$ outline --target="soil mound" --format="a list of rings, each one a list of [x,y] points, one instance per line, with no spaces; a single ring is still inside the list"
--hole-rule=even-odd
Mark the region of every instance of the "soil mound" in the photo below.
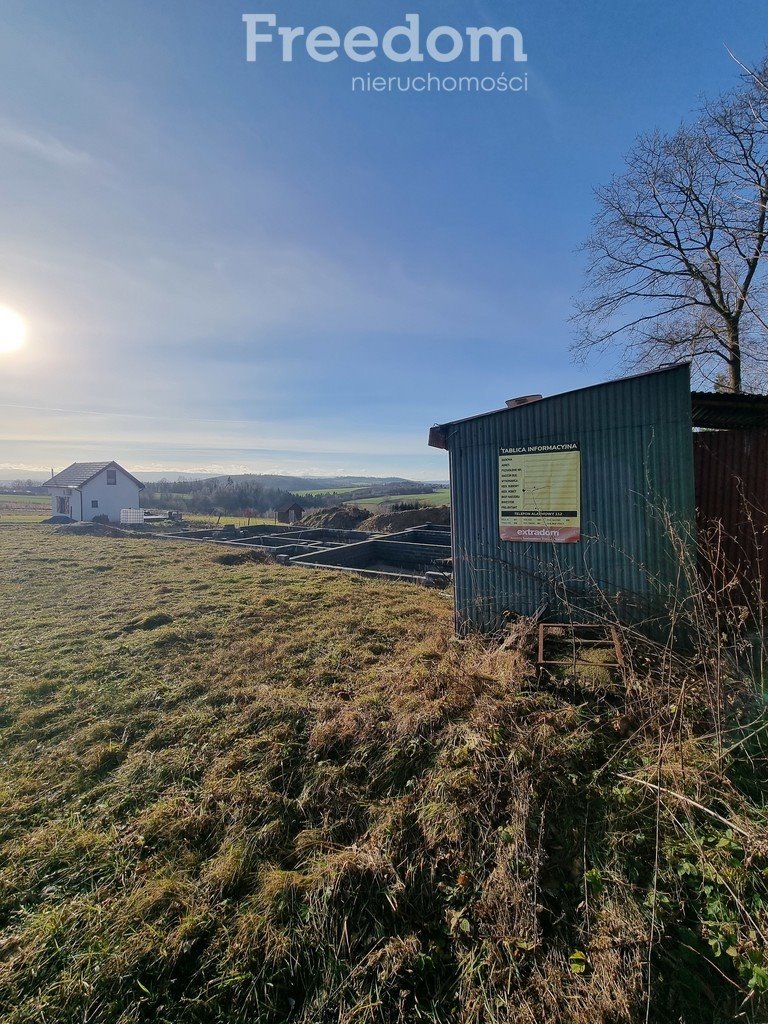
[[[359,523],[368,518],[368,512],[355,506],[334,506],[316,511],[303,518],[300,523],[296,524],[297,528],[322,528],[345,529],[357,529]]]
[[[116,535],[116,531],[108,526],[102,524],[91,522],[67,522],[56,527],[55,533],[59,534],[74,535],[112,536]]]
[[[400,512],[381,513],[377,515],[371,516],[360,523],[360,529],[376,533],[392,533],[429,523],[440,525],[450,525],[450,506],[434,506],[432,507]]]

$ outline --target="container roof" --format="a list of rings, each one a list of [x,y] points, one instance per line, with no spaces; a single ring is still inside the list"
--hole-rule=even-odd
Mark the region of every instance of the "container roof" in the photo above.
[[[768,427],[768,396],[754,395],[693,392],[691,396],[693,426],[714,429],[744,429]],[[429,445],[438,448],[447,449],[446,430],[452,426],[503,413],[515,415],[529,406],[523,405],[511,408],[506,407],[433,426],[430,430]],[[683,368],[689,368],[689,363],[680,363],[644,373],[600,383],[546,397],[539,400],[544,402],[637,378],[678,371]]]
[[[744,429],[768,427],[768,396],[762,395],[692,392],[692,410],[694,427],[717,429]]]
[[[434,425],[430,430],[429,439],[429,445],[438,448],[447,449],[446,431],[449,427],[503,413],[514,415],[518,414],[521,410],[530,408],[530,403],[511,408],[507,406],[480,414]],[[567,395],[571,395],[590,391],[637,378],[673,372],[678,372],[682,369],[689,369],[689,364],[685,362],[642,373],[595,384],[565,392],[540,398],[535,404],[555,400]]]

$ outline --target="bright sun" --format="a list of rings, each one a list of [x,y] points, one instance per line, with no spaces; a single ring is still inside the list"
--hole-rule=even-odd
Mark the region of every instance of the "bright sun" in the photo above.
[[[22,347],[26,339],[26,325],[21,316],[9,307],[0,306],[0,354],[10,353]]]

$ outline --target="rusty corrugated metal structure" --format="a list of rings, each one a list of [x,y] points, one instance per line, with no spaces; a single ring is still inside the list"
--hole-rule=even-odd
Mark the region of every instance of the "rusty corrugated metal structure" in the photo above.
[[[472,628],[490,632],[500,628],[509,615],[543,615],[549,622],[588,621],[594,617],[614,616],[625,622],[653,624],[665,617],[671,600],[684,589],[674,546],[681,545],[694,558],[696,542],[696,496],[694,466],[694,427],[753,426],[768,409],[768,400],[743,396],[691,396],[689,367],[684,364],[517,405],[432,427],[429,444],[449,451],[456,620],[459,632]],[[536,445],[564,445],[578,443],[581,461],[581,535],[578,543],[510,542],[499,538],[499,449]]]
[[[731,578],[756,583],[764,598],[768,598],[768,428],[736,430],[708,430],[694,435],[694,459],[698,531],[709,565],[718,564],[725,584]],[[752,596],[749,586],[742,596],[748,603]]]

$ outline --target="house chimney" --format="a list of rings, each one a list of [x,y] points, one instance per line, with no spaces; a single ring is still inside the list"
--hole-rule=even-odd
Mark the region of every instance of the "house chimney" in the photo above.
[[[507,408],[514,408],[535,402],[540,400],[544,397],[538,393],[534,395],[522,396],[507,400],[506,403]]]

